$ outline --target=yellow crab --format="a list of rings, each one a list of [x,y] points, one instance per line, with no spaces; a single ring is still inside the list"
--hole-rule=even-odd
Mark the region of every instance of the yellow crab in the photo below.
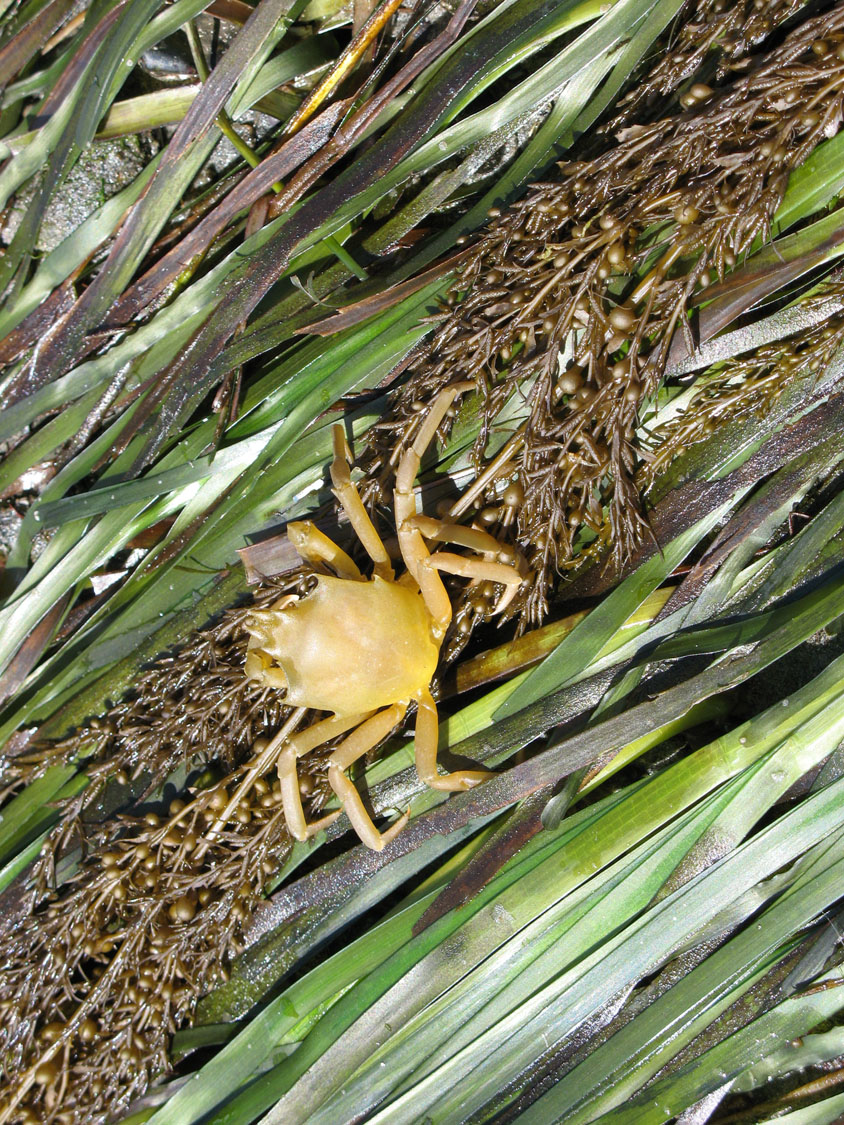
[[[487,532],[416,514],[413,486],[422,456],[455,398],[474,385],[460,382],[439,394],[396,471],[394,501],[398,543],[406,570],[397,581],[389,556],[350,478],[350,455],[341,426],[334,427],[333,491],[373,564],[373,576],[367,580],[349,556],[310,522],[289,524],[288,537],[300,555],[320,572],[315,589],[302,599],[289,594],[267,610],[253,612],[248,622],[249,636],[245,674],[264,685],[282,689],[296,710],[260,756],[262,763],[277,762],[285,817],[290,833],[303,841],[341,815],[338,811],[308,825],[301,805],[296,760],[338,734],[351,731],[330,756],[328,779],[362,842],[380,851],[406,824],[409,809],[386,831],[378,832],[345,770],[384,738],[402,718],[411,702],[416,702],[415,760],[419,778],[439,790],[465,790],[490,776],[486,771],[464,770],[446,774],[437,773],[437,711],[429,686],[438,662],[440,645],[452,618],[452,608],[439,571],[504,585],[499,611],[511,600],[524,578],[517,567],[501,560],[515,556]],[[478,553],[480,558],[429,550],[426,541],[460,545]],[[293,733],[307,710],[329,711],[332,715],[297,733]]]

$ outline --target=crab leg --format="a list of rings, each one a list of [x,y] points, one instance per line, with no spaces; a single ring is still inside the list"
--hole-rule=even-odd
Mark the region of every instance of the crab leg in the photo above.
[[[403,454],[396,473],[394,501],[399,546],[407,569],[416,581],[434,624],[434,631],[440,638],[444,635],[452,616],[451,604],[444,586],[436,571],[425,564],[430,555],[419,527],[415,526],[416,504],[413,488],[423,454],[433,439],[440,424],[458,395],[474,388],[471,382],[461,382],[444,389],[435,401],[411,445]]]
[[[419,514],[408,520],[410,526],[418,528],[425,539],[434,542],[448,543],[469,548],[477,552],[498,555],[502,550],[502,544],[489,533],[479,529],[441,520]]]
[[[333,822],[340,814],[342,810],[331,813],[310,824],[306,822],[300,794],[296,760],[329,739],[357,725],[372,713],[368,712],[349,716],[336,716],[317,722],[299,733],[286,739],[277,761],[277,769],[281,790],[283,809],[288,829],[296,840],[304,841]]]
[[[355,485],[351,480],[350,469],[351,454],[347,444],[342,426],[338,424],[333,427],[334,458],[330,467],[330,473],[334,494],[341,505],[349,520],[355,533],[373,562],[375,574],[388,581],[393,581],[394,573],[388,553],[361,500]]]
[[[361,572],[351,558],[336,544],[310,521],[292,522],[287,527],[288,539],[301,558],[315,566],[326,562],[340,577],[353,580],[362,580]]]
[[[420,467],[421,459],[453,402],[459,395],[475,388],[473,383],[465,381],[453,385],[445,389],[438,395],[412,443],[402,456],[396,473],[395,484],[395,512],[397,524],[400,533],[404,524],[416,515],[416,506],[413,491],[414,483]],[[410,561],[405,557],[406,563],[410,569]]]
[[[415,731],[415,762],[418,775],[422,782],[433,789],[448,791],[464,791],[488,779],[493,774],[484,770],[460,770],[442,775],[437,772],[438,722],[436,705],[428,689],[424,689],[417,694],[416,699],[418,708]]]
[[[503,611],[512,600],[522,583],[523,577],[515,567],[501,563],[467,557],[447,552],[439,552],[430,556],[427,565],[437,570],[463,577],[495,582],[505,585],[505,591],[494,609],[496,613]]]
[[[448,552],[437,552],[422,562],[422,567],[428,567],[480,581],[488,580],[505,585],[505,590],[496,607],[494,612],[501,612],[510,604],[525,577],[517,567],[497,561],[503,557],[512,557],[513,553],[486,531],[438,520],[422,515],[416,515],[406,522],[411,526],[418,529],[424,538],[430,541],[457,544],[493,558],[468,558]]]
[[[397,703],[369,717],[331,754],[328,774],[329,782],[340,800],[354,829],[364,844],[376,851],[382,850],[403,828],[410,814],[409,808],[387,831],[379,832],[365,809],[360,795],[344,771],[383,739],[405,715],[407,704]]]
[[[435,519],[422,515],[417,515],[409,522],[420,530],[424,538],[430,541],[447,543],[463,546],[490,557],[479,559],[466,558],[447,552],[441,552],[431,555],[428,565],[437,569],[478,581],[488,580],[505,585],[506,589],[493,612],[502,612],[512,600],[525,577],[523,570],[524,560],[517,556],[518,565],[504,564],[503,559],[513,557],[513,551],[503,545],[490,534],[482,530]]]
[[[243,796],[248,793],[256,779],[269,768],[280,746],[283,746],[306,712],[306,708],[297,708],[288,717],[285,723],[264,748],[249,764],[245,773],[223,811],[217,815],[213,823],[199,842],[194,854],[198,860],[202,857],[223,829]]]

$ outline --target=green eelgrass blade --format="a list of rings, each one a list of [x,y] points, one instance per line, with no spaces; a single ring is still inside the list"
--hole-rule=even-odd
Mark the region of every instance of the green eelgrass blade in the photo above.
[[[722,518],[732,504],[731,500],[710,513],[638,569],[615,590],[582,622],[578,624],[553,653],[523,681],[519,688],[494,714],[497,719],[510,715],[570,682],[588,666],[623,623],[684,559],[693,548]]]
[[[774,1121],[783,1125],[836,1125],[844,1113],[844,1094],[837,1094],[806,1107],[782,1114],[776,1113],[774,1117],[764,1119],[759,1125],[773,1125]]]
[[[538,992],[513,1015],[498,1022],[493,1031],[482,1036],[372,1120],[413,1120],[420,1112],[433,1113],[435,1119],[448,1120],[450,1114],[472,1112],[516,1076],[546,1042],[558,1042],[574,1032],[581,1023],[628,984],[646,974],[691,936],[706,918],[713,918],[742,892],[808,850],[838,835],[837,853],[842,852],[841,834],[844,818],[836,785],[809,799],[651,909],[623,933],[607,941],[581,964]],[[839,854],[800,894],[789,895],[769,909],[765,928],[751,927],[734,940],[753,946],[759,956],[771,952],[837,897],[844,861]],[[749,957],[729,957],[733,972],[745,972]],[[533,1111],[533,1120],[556,1120],[545,1105]],[[457,1084],[451,1079],[456,1068],[470,1079]],[[282,1102],[270,1120],[283,1120]]]

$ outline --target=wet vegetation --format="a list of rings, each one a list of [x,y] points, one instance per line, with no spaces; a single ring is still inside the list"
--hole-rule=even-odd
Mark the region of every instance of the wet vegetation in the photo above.
[[[0,861],[0,1122],[474,1122],[836,1122],[844,1113],[842,950],[844,667],[841,654],[844,286],[838,261],[844,246],[844,6],[829,3],[681,0],[284,3],[29,0],[4,4],[0,63],[2,517]],[[496,582],[448,578],[454,614],[436,681],[443,765],[476,762],[497,771],[484,785],[450,796],[420,783],[404,723],[354,778],[379,820],[411,806],[411,822],[381,853],[357,843],[344,816],[306,843],[289,836],[270,738],[302,719],[281,694],[243,675],[250,611],[313,589],[314,568],[295,555],[283,526],[306,515],[355,552],[328,488],[332,424],[344,422],[361,494],[390,546],[395,469],[441,390],[466,383],[421,470],[420,504],[429,514],[494,535],[503,558],[524,560],[526,581],[501,616]],[[333,807],[325,744],[298,762],[307,819]]]

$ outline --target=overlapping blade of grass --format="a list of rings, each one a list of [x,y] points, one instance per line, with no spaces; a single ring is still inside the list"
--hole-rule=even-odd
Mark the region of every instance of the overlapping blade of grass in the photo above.
[[[790,1026],[786,1025],[782,1028],[786,1033],[782,1041],[759,1062],[752,1065],[734,1080],[732,1090],[738,1094],[760,1089],[767,1083],[829,1063],[843,1053],[842,1032],[840,1027],[834,1027],[828,1031],[819,1031],[799,1037],[787,1034]],[[824,973],[824,979],[815,983],[823,988],[836,985],[835,973]],[[704,1068],[710,1060],[705,1055],[701,1061]],[[780,1011],[784,1023],[789,1018],[785,1011]],[[807,987],[811,987],[811,983],[807,981]]]
[[[720,1004],[719,992],[730,966],[747,964],[759,933],[781,905],[803,909],[802,895],[840,851],[840,840],[813,848],[791,872],[771,880],[768,895],[783,892],[773,907],[668,990],[658,990],[655,1000],[624,1023],[612,1038],[564,1074],[557,1086],[537,1102],[528,1119],[588,1121],[634,1097],[628,1108],[616,1110],[622,1120],[636,1120],[632,1106],[644,1113],[645,1099],[633,1095],[665,1066],[672,1075],[647,1091],[648,1098],[662,1087],[670,1092],[667,1101],[659,1096],[653,1100],[665,1113],[673,1098],[683,1098],[683,1109],[719,1086],[718,1077],[735,1089],[750,1089],[773,1073],[781,1075],[808,1064],[810,1058],[834,1047],[841,1035],[819,1036],[800,1059],[794,1038],[802,1034],[791,1021],[802,1018],[800,993],[813,991],[809,980],[798,972],[778,973],[774,986],[719,1019],[714,1011]],[[831,986],[839,983],[840,968],[823,974]],[[798,997],[766,1012],[769,1002],[794,995]],[[832,949],[826,942],[826,954],[831,955],[838,937],[831,920]],[[767,1028],[777,1031],[766,1043]],[[737,919],[731,916],[729,928],[734,928]],[[815,1024],[802,1025],[804,1032]],[[807,912],[805,925],[812,920]]]
[[[647,847],[638,847],[582,890],[592,892],[580,902],[578,893],[567,897],[557,907],[546,910],[531,924],[470,971],[466,960],[461,967],[461,979],[449,988],[442,974],[430,969],[422,973],[441,998],[402,1026],[391,1039],[362,1062],[353,1078],[344,1077],[341,1096],[330,1099],[316,1120],[344,1119],[356,1112],[373,1109],[385,1095],[413,1087],[502,1018],[530,998],[533,992],[603,941],[607,940],[650,902],[660,879],[683,863],[690,840],[703,830],[704,836],[717,832],[717,820],[705,828],[706,814],[713,812],[708,801],[697,816],[651,838]],[[744,961],[745,979],[735,982],[735,992],[720,991],[716,1006],[723,1010],[748,986],[757,967]],[[686,1042],[697,1033],[692,1005],[684,1008]],[[545,877],[559,889],[562,855],[555,870],[551,868]],[[486,931],[494,941],[504,936],[485,918]],[[513,914],[505,895],[496,904]],[[434,1042],[429,1033],[437,1025],[441,1036]],[[679,1048],[676,1022],[671,1047]],[[743,802],[739,784],[731,797]],[[384,1017],[391,1027],[395,1026],[389,1014]],[[721,797],[726,801],[730,786]]]
[[[611,1099],[618,1107],[600,1116],[606,1122],[641,1122],[653,1125],[669,1120],[717,1091],[751,1090],[759,1082],[769,1081],[775,1075],[779,1080],[803,1066],[829,1062],[841,1051],[841,1031],[810,1036],[811,1029],[840,1015],[843,999],[840,991],[842,970],[839,964],[826,973],[822,981],[807,983],[809,990],[814,983],[825,993],[818,1004],[818,992],[785,1000],[674,1074],[653,1084],[622,1107],[617,1098]],[[594,1120],[594,1105],[586,1113],[567,1116],[568,1110],[550,1106],[549,1097],[537,1103],[535,1110],[524,1114],[526,1121],[570,1120],[575,1121]],[[730,944],[725,952],[735,957],[743,955],[745,951]],[[805,1036],[810,1040],[804,1051],[793,1048]]]
[[[153,555],[143,561],[134,583],[127,584],[88,628],[93,629],[106,614],[114,626],[100,642],[134,645],[143,629],[137,618],[130,627],[125,614],[115,622],[116,609],[134,603],[149,631],[195,590],[197,564],[213,574],[232,561],[234,548],[245,543],[245,535],[285,501],[294,499],[290,489],[303,468],[296,456],[282,458],[323,409],[343,394],[375,384],[409,351],[427,329],[420,320],[433,295],[429,288],[372,322],[336,339],[328,349],[318,340],[267,377],[256,402],[271,395],[271,419],[257,445],[255,435],[246,440],[246,452],[210,477],[205,465],[197,475],[205,494],[193,497],[202,512],[228,492],[224,526],[205,529],[185,547],[194,560],[190,571],[172,564],[167,567],[167,582],[152,569]],[[186,450],[178,449],[163,459],[148,485],[123,485],[132,494],[140,488],[142,496],[122,508],[119,487],[107,493],[109,513],[93,528],[87,528],[84,512],[55,538],[2,613],[9,627],[2,659],[6,663],[48,605],[90,573],[113,552],[115,535],[128,538],[184,504],[169,494],[157,502],[159,474],[184,463]],[[208,426],[195,430],[188,440],[187,459],[198,456],[210,437]],[[324,425],[321,435],[318,481],[330,448],[330,437]],[[78,660],[65,673],[76,691],[86,668]],[[48,698],[55,699],[66,682],[52,667]],[[189,525],[195,513],[188,507],[180,518]],[[71,534],[70,543],[60,541],[64,530]],[[243,479],[235,494],[230,491],[237,478]],[[175,539],[181,529],[177,523],[171,536]]]
[[[772,1125],[773,1121],[782,1122],[786,1125],[833,1125],[840,1120],[841,1115],[844,1110],[844,1094],[837,1094],[823,1099],[811,1105],[785,1113],[776,1112],[774,1116],[765,1118],[761,1125]]]
[[[5,290],[18,268],[29,256],[41,224],[44,208],[63,182],[85,146],[91,142],[106,111],[130,72],[131,66],[145,49],[202,10],[202,5],[193,0],[181,0],[156,24],[153,19],[160,6],[155,0],[143,4],[111,5],[72,57],[73,68],[62,76],[52,92],[51,114],[34,139],[11,158],[0,174],[0,204],[5,205],[14,191],[41,170],[45,171],[0,267],[0,288]],[[149,28],[148,43],[142,37],[144,28]]]
[[[560,974],[570,955],[576,963],[598,941],[603,943],[649,902],[657,887],[682,866],[685,878],[713,859],[731,850],[789,783],[783,762],[800,774],[840,740],[842,719],[840,670],[835,669],[794,701],[794,711],[777,708],[730,735],[734,751],[749,764],[679,821],[677,809],[693,807],[698,793],[685,762],[645,785],[637,785],[573,816],[559,831],[537,836],[471,901],[413,937],[413,926],[429,903],[429,893],[315,969],[275,1002],[254,1026],[250,1024],[225,1051],[255,1073],[276,1046],[307,1034],[301,1045],[266,1078],[260,1079],[215,1121],[247,1121],[301,1073],[309,1076],[293,1100],[282,1104],[289,1120],[304,1119],[332,1089],[345,1092],[325,1105],[326,1120],[346,1120],[371,1107],[430,1057],[432,1068],[474,1041],[484,1028],[529,1002],[536,990]],[[674,995],[686,1019],[685,1043],[734,999],[720,975],[702,994],[697,1010]],[[211,1066],[155,1120],[181,1120],[178,1113],[206,1112],[216,1084]],[[731,757],[721,742],[698,754],[696,767],[711,789],[723,775],[718,764]],[[765,946],[760,960],[736,958],[743,975],[731,985],[741,993],[764,967],[773,947]],[[712,904],[712,920],[741,893],[728,875],[722,901]],[[787,860],[776,848],[767,855],[770,874]],[[461,961],[449,954],[452,933],[460,933]],[[672,1053],[680,1048],[674,1016],[668,1041]],[[757,910],[759,900],[750,896],[744,905],[745,917]],[[708,862],[689,863],[690,849],[708,855]],[[745,932],[749,941],[759,941],[755,927]],[[336,1039],[345,1025],[352,1040]],[[787,848],[792,834],[783,831],[780,841]],[[411,1120],[420,1107],[416,1101],[405,1119]],[[385,1045],[373,1053],[373,1035]],[[838,704],[830,706],[829,690],[837,694]],[[372,1008],[380,994],[384,1011]],[[775,883],[769,893],[781,893],[783,885]],[[502,960],[492,972],[490,958]],[[321,1016],[325,1002],[336,1002]],[[619,1048],[618,1060],[630,1056]]]
[[[723,962],[748,957],[750,942],[736,939],[712,958],[648,1010],[645,1017],[635,1019],[584,1065],[576,1069],[522,1115],[527,1122],[573,1121],[645,1122],[651,1125],[666,1121],[718,1090],[752,1089],[754,1082],[772,1072],[779,1077],[812,1061],[825,1062],[833,1058],[842,1037],[834,1032],[823,1045],[815,1041],[802,1055],[791,1045],[820,1024],[839,1014],[844,1003],[841,991],[841,966],[824,974],[825,991],[786,999],[675,1073],[637,1093],[646,1076],[619,1053],[635,1042],[637,1051],[650,1050],[649,1072],[689,1040],[685,1035],[675,1038],[677,1022],[687,1016],[690,994],[708,987],[710,1003],[715,990],[725,985],[721,975],[714,986],[704,978],[723,970]],[[618,1071],[612,1076],[605,1074],[596,1079],[601,1062],[612,1053]],[[592,1081],[601,1082],[602,1090],[591,1097],[583,1095],[584,1085]],[[663,1020],[658,1032],[644,1026],[646,1021],[652,1025]],[[764,915],[765,924],[771,924],[773,917]]]
[[[42,48],[56,28],[67,18],[74,5],[66,0],[53,0],[49,3],[23,5],[6,24],[2,33],[2,48],[0,52],[0,84],[6,85]],[[4,14],[10,3],[4,3],[0,8],[0,14]]]
[[[844,521],[844,497],[839,493],[789,542],[781,544],[766,558],[761,560],[752,579],[752,588],[748,582],[742,587],[743,603],[751,608],[767,605],[777,598],[785,596],[792,587],[793,576],[797,575],[801,584],[816,574],[818,568],[829,564],[830,558],[837,558],[836,540],[840,537]]]
[[[836,259],[844,253],[844,221],[837,211],[818,219],[793,234],[781,236],[775,244],[759,249],[736,275],[711,288],[708,294],[709,300],[700,313],[700,339],[707,340],[747,311],[770,297],[774,290],[786,287],[823,264]]]
[[[830,199],[838,197],[844,187],[844,175],[841,158],[844,153],[844,141],[839,133],[817,147],[806,162],[792,173],[786,193],[773,224],[773,233],[778,234],[805,218],[820,211]]]
[[[786,388],[763,416],[745,420],[737,418],[724,424],[709,441],[695,443],[679,454],[670,467],[651,488],[649,518],[655,540],[644,541],[634,553],[633,563],[641,563],[657,550],[656,544],[668,541],[693,524],[697,513],[716,503],[742,480],[755,484],[796,457],[801,457],[825,442],[831,427],[837,426],[843,400],[838,385],[842,375],[841,356],[836,356],[819,379],[813,371]],[[593,596],[610,590],[620,578],[618,567],[611,563],[602,568],[594,567],[575,581],[574,590],[578,596]]]
[[[836,898],[842,866],[840,835],[841,823],[840,794],[832,786],[783,817],[739,849],[649,909],[625,931],[605,941],[579,964],[542,988],[516,1009],[385,1109],[381,1119],[410,1120],[423,1111],[437,1120],[449,1120],[451,1115],[467,1117],[518,1076],[549,1044],[559,1043],[612,998],[659,965],[739,895],[810,848],[836,852],[826,843],[826,835],[839,832],[837,853],[828,857],[810,884],[798,894],[784,894],[768,914],[764,928],[749,927],[746,941],[760,957],[771,956],[785,940]],[[728,977],[746,972],[750,957],[729,958]],[[812,1019],[807,1028],[817,1023],[822,1014]],[[457,1069],[464,1078],[455,1082]],[[723,977],[715,991],[721,993]]]
[[[43,258],[32,277],[13,300],[6,302],[0,313],[0,335],[5,336],[78,269],[116,231],[128,208],[139,199],[162,160],[162,154],[158,154],[146,166],[135,181],[105,202],[89,216],[58,246]],[[254,104],[269,89],[273,89],[329,61],[330,55],[326,46],[311,38],[287,48],[264,65],[253,83],[245,88],[240,96],[235,92],[231,113],[236,116]],[[189,154],[184,157],[187,165],[197,169],[220,139],[212,129],[197,150],[196,155]],[[169,19],[167,26],[160,30],[164,36],[174,29]],[[171,20],[178,4],[167,12]],[[170,202],[173,207],[178,200],[174,194]],[[182,20],[191,13],[181,10]]]
[[[55,818],[49,808],[50,802],[55,800],[75,775],[77,769],[73,766],[57,766],[52,768],[6,805],[0,829],[0,863],[6,863],[17,854],[18,850],[30,842],[31,837],[38,833],[40,824],[46,816],[48,822]]]
[[[695,631],[693,627],[719,616],[737,618],[775,600],[774,595],[764,602],[767,590],[759,586],[762,574],[769,574],[773,562],[764,567],[754,557],[789,517],[792,507],[841,460],[838,450],[823,443],[780,469],[738,507],[697,565],[669,597],[656,623],[608,656],[603,654],[594,667],[598,670],[632,658],[634,666],[605,696],[598,710],[620,707],[620,701],[635,689],[649,665],[642,657],[677,659],[695,652],[703,635]],[[821,514],[821,526],[799,544],[783,544],[775,553],[779,563],[785,563],[789,578],[775,586],[779,595],[807,583],[809,566],[817,562],[817,545],[835,530],[838,507],[833,501],[832,510]],[[794,569],[786,565],[790,557],[798,564]]]
[[[502,718],[513,714],[553,691],[565,686],[580,676],[617,632],[620,624],[636,611],[649,595],[685,560],[697,543],[719,524],[740,497],[736,497],[710,512],[658,554],[646,562],[623,582],[582,622],[566,638],[496,711],[495,718]]]

